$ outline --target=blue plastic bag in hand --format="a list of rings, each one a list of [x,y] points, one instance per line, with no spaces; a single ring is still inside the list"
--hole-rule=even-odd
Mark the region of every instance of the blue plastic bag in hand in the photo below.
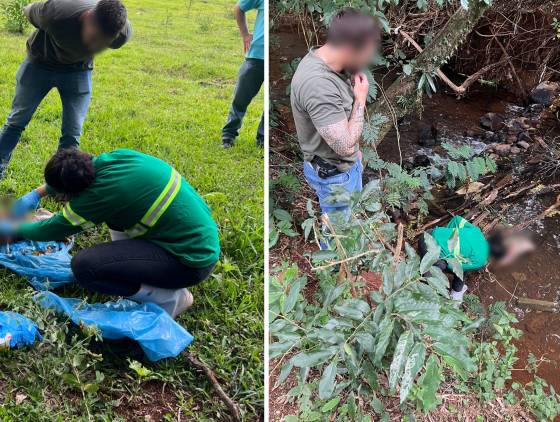
[[[37,341],[41,341],[42,339],[36,325],[33,321],[22,315],[12,312],[0,312],[0,349],[5,348],[19,348],[25,346],[34,344]]]
[[[177,357],[193,340],[193,336],[177,323],[159,306],[151,303],[139,304],[130,300],[123,299],[102,304],[88,304],[78,299],[62,298],[51,292],[44,291],[36,294],[35,299],[41,306],[66,314],[77,325],[95,325],[100,331],[103,338],[114,340],[129,338],[138,342],[150,361],[156,361],[166,358]]]
[[[69,252],[74,243],[54,242],[37,242],[25,240],[15,243],[0,246],[0,265],[5,267],[18,274],[27,278],[34,288],[38,290],[50,290],[75,281],[70,265],[72,257]]]

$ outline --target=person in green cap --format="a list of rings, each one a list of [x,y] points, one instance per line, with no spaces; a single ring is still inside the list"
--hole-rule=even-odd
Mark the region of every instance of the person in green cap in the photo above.
[[[226,123],[222,130],[222,143],[224,148],[229,148],[233,146],[240,130],[244,116],[250,103],[260,90],[264,81],[265,25],[265,0],[239,0],[234,10],[235,16],[243,42],[243,47],[246,58],[239,70],[238,77],[233,100]],[[264,113],[257,130],[256,143],[259,147],[264,147]],[[246,13],[251,10],[258,10],[253,33],[250,33],[247,23]]]
[[[45,221],[33,223],[0,221],[0,234],[9,238],[42,241],[61,241],[72,235],[104,223],[109,227],[112,241],[89,247],[77,253],[72,259],[71,267],[76,280],[85,289],[103,294],[128,297],[135,301],[157,303],[174,318],[193,304],[193,297],[187,288],[202,282],[209,277],[220,256],[218,230],[208,206],[189,183],[169,164],[155,157],[131,150],[121,149],[95,157],[76,149],[60,150],[49,160],[44,172],[46,184],[31,193],[37,198],[26,210],[19,208],[17,212],[34,211],[43,196],[52,195],[62,199],[65,204],[62,211]]]
[[[444,271],[448,270],[448,264],[446,260],[452,258],[457,259],[461,265],[464,273],[484,268],[491,259],[497,260],[498,265],[508,265],[517,257],[533,249],[533,245],[530,240],[522,236],[508,236],[505,231],[498,231],[487,238],[480,229],[461,216],[454,216],[446,227],[437,227],[432,230],[431,235],[440,247],[440,259],[435,265]],[[467,288],[463,278],[453,274],[453,279],[451,283],[451,297],[457,301],[462,301]],[[425,238],[421,236],[419,240],[419,251],[421,256],[425,255],[428,249]]]

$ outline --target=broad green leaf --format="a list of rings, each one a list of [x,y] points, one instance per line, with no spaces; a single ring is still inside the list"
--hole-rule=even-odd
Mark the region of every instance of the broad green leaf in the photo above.
[[[446,279],[444,283],[441,278],[431,276],[426,278],[427,283],[437,292],[441,295],[446,298],[450,298],[449,289],[449,282],[446,277]]]
[[[388,314],[383,320],[380,325],[380,329],[377,338],[378,339],[376,344],[374,356],[374,363],[380,364],[385,354],[387,348],[390,341],[394,326],[394,321]]]
[[[463,268],[461,264],[458,259],[452,258],[447,258],[446,261],[448,264],[450,268],[456,276],[462,280],[464,279],[464,275]]]
[[[276,388],[277,387],[284,383],[284,382],[287,378],[291,372],[293,368],[293,364],[290,360],[282,366],[279,376],[275,384]]]
[[[335,379],[337,372],[337,363],[336,358],[332,363],[327,366],[319,383],[318,392],[320,400],[324,400],[329,399],[332,395],[334,390],[335,384]]]
[[[282,221],[286,221],[291,222],[292,220],[292,218],[290,214],[285,210],[277,208],[278,209],[273,210],[273,214],[278,220]]]
[[[383,302],[383,297],[380,292],[376,290],[376,291],[371,292],[370,296],[373,301],[377,304],[379,304]]]
[[[284,303],[283,309],[283,313],[288,313],[293,310],[294,306],[295,306],[299,296],[299,294],[305,283],[305,279],[300,279],[295,281],[291,287],[289,292]]]
[[[323,303],[323,308],[326,308],[325,309],[329,306],[343,293],[347,286],[346,284],[342,283],[337,285],[333,288],[329,290],[325,297],[325,299]]]
[[[441,249],[433,237],[429,234],[425,232],[424,237],[428,250],[424,257],[422,258],[420,266],[420,271],[422,275],[429,271],[432,266],[439,260]]]
[[[407,265],[406,261],[401,261],[397,266],[394,276],[394,283],[393,287],[395,290],[399,288],[405,283],[407,276]]]
[[[418,397],[421,403],[422,411],[427,413],[436,409],[440,401],[437,397],[437,392],[441,383],[442,379],[440,364],[438,358],[433,354],[431,354],[426,363],[426,369],[417,382],[419,388]]]
[[[308,353],[306,352],[301,352],[292,358],[292,362],[295,367],[306,368],[314,367],[319,365],[323,363],[333,356],[336,352],[329,349],[320,351]]]
[[[414,382],[415,377],[423,366],[426,352],[424,343],[420,342],[415,344],[410,353],[407,359],[401,382],[400,395],[400,403],[402,404],[406,400]]]
[[[375,391],[379,388],[377,375],[377,371],[375,368],[367,358],[362,365],[363,372],[371,388]]]
[[[390,295],[392,292],[394,288],[394,273],[389,269],[391,268],[387,267],[383,270],[382,277],[382,287],[383,291],[386,295]]]
[[[321,408],[321,412],[326,413],[332,411],[339,403],[341,399],[341,397],[339,396],[334,398],[329,401]]]
[[[287,341],[289,342],[278,342],[272,343],[269,347],[270,360],[281,355],[287,351],[292,347],[294,343],[291,341]]]
[[[372,334],[366,332],[362,332],[358,334],[357,333],[356,339],[357,341],[365,352],[369,353],[373,353],[374,351],[375,340]]]
[[[312,255],[313,260],[316,261],[324,261],[334,259],[337,257],[337,253],[335,251],[329,250],[317,250],[319,251],[315,251]]]
[[[413,68],[411,64],[406,64],[404,65],[403,66],[403,72],[408,76],[412,74]],[[418,0],[421,1],[426,1],[424,0]]]
[[[384,413],[385,411],[385,407],[381,400],[379,400],[375,395],[371,403],[373,409],[376,414],[380,415]]]
[[[435,352],[442,356],[447,363],[461,375],[465,374],[465,372],[472,372],[476,371],[477,367],[473,361],[466,348],[460,345],[456,345],[440,342],[436,342],[432,345]]]
[[[350,306],[349,306],[338,305],[334,307],[334,310],[341,315],[341,316],[350,318],[356,320],[362,320],[363,318],[363,312]]]
[[[413,343],[413,335],[411,331],[405,331],[400,336],[394,353],[392,362],[390,366],[389,387],[391,392],[395,392],[398,381],[404,369],[407,358]]]
[[[432,326],[425,326],[424,333],[429,336],[432,340],[434,342],[446,343],[454,347],[461,347],[466,349],[468,345],[468,338],[456,330],[451,328],[436,325]]]

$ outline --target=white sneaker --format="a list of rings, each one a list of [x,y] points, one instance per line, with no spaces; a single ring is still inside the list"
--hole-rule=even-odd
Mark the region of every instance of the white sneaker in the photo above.
[[[185,288],[181,289],[167,289],[159,288],[143,284],[138,292],[134,295],[130,297],[130,299],[141,303],[155,303],[167,312],[172,318],[176,318],[180,314],[184,312],[192,306],[194,300],[192,295],[189,290]]]
[[[451,295],[452,299],[456,301],[461,302],[463,301],[463,297],[465,293],[468,289],[466,285],[464,285],[463,289],[459,292],[457,292],[453,290],[451,291]]]

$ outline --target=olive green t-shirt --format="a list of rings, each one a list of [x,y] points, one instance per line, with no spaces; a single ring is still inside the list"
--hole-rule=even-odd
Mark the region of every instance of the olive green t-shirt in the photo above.
[[[155,157],[132,150],[121,149],[99,155],[94,161],[96,176],[92,185],[69,201],[72,212],[95,225],[104,223],[113,230],[122,231],[129,229],[140,221],[168,184],[173,168],[167,163]],[[153,242],[176,256],[186,265],[196,268],[206,268],[217,262],[220,254],[218,231],[208,206],[188,182],[183,178],[179,192],[169,207],[162,215],[155,225],[139,238]],[[62,240],[83,230],[83,226],[76,226],[61,212],[42,222],[22,224],[18,230],[18,236],[25,239],[39,241]]]
[[[82,29],[81,14],[95,7],[97,0],[49,0],[31,4],[29,10],[29,21],[37,30],[27,39],[27,50],[29,59],[32,63],[40,65],[50,70],[65,71],[87,70],[93,68],[93,56],[82,42]],[[109,47],[115,49],[122,47],[130,38],[133,31],[129,21]]]
[[[353,89],[349,77],[346,73],[339,73],[330,68],[312,49],[301,61],[295,73],[291,83],[291,100],[292,110],[299,142],[306,161],[312,161],[316,156],[331,164],[336,165],[340,171],[347,171],[357,160],[358,147],[352,156],[342,157],[333,150],[321,136],[317,130],[318,127],[324,127],[350,118],[354,101]]]

